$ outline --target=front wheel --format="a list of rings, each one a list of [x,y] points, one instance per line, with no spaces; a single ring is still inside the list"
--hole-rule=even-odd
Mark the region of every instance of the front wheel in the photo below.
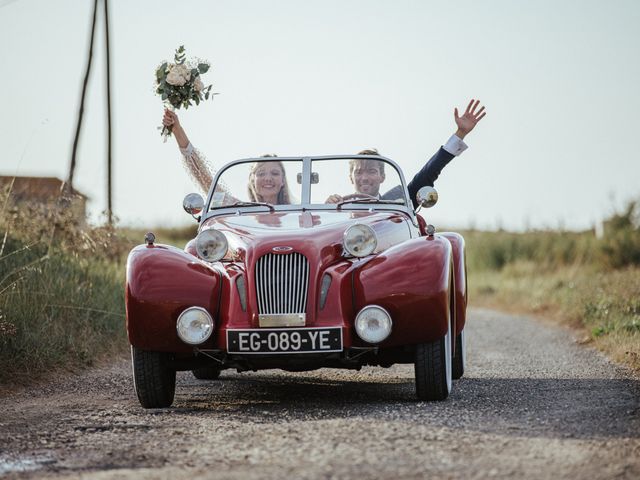
[[[175,391],[176,375],[176,371],[169,366],[170,354],[163,352],[155,352],[145,351],[131,346],[132,357],[133,373],[135,388],[140,404],[145,408],[163,408],[171,406],[173,402]]]
[[[450,321],[447,334],[442,338],[432,342],[417,345],[415,355],[415,373],[416,393],[419,400],[435,401],[445,400],[451,391],[452,383],[451,331]]]

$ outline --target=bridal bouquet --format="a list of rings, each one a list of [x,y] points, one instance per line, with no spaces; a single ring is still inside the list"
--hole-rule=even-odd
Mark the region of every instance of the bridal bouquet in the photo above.
[[[167,108],[178,109],[183,107],[187,109],[194,104],[198,105],[201,101],[214,97],[215,93],[211,93],[212,85],[205,86],[200,76],[209,70],[210,64],[206,61],[201,60],[187,59],[184,46],[180,46],[176,51],[173,63],[163,62],[156,70],[156,93],[160,96]],[[171,135],[171,127],[162,127],[161,133],[166,141],[167,136]]]

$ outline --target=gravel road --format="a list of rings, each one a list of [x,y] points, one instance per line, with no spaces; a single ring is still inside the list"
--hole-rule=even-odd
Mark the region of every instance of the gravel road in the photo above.
[[[413,367],[403,365],[385,369],[369,367],[357,372],[324,369],[302,373],[270,372],[246,373],[224,372],[218,381],[197,381],[187,372],[179,373],[175,407],[159,410],[142,410],[133,391],[129,360],[121,359],[111,365],[10,394],[0,394],[0,478],[208,478],[231,479],[262,478],[479,478],[640,478],[640,379],[593,350],[576,344],[570,332],[525,318],[484,310],[471,310],[468,325],[468,369],[464,378],[454,383],[454,391],[446,402],[430,403],[414,401]]]

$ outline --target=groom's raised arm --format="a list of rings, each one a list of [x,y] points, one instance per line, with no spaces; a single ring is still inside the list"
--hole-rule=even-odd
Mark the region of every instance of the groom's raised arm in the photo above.
[[[442,170],[454,157],[459,155],[467,149],[468,147],[463,140],[475,127],[480,120],[486,115],[485,107],[478,108],[481,101],[472,99],[468,105],[466,110],[462,116],[460,116],[457,108],[454,109],[454,118],[458,128],[454,134],[449,139],[430,159],[408,184],[408,189],[410,197],[415,207],[417,208],[416,194],[419,189],[424,186],[434,186],[435,181],[438,177]]]

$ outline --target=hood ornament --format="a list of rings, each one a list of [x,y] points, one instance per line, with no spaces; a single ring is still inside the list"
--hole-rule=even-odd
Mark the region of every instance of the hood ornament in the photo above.
[[[272,251],[276,253],[280,253],[293,251],[293,248],[289,246],[277,246],[272,248]]]

